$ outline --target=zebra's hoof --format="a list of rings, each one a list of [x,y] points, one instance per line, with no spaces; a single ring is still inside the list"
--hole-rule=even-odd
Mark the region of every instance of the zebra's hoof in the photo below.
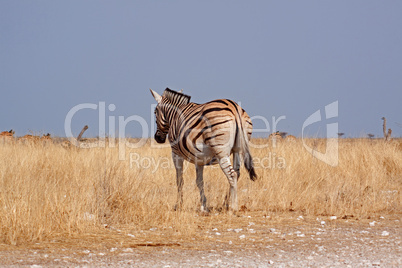
[[[200,211],[199,212],[201,216],[209,216],[210,212],[210,209],[209,211],[208,207],[201,206],[200,209]]]
[[[175,210],[173,211],[181,211],[182,210],[182,206],[177,204],[176,204],[173,209]]]

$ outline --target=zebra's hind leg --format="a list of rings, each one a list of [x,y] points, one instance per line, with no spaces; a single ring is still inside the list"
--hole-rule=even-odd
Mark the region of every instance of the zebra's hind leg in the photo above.
[[[234,212],[238,212],[237,188],[237,177],[238,179],[237,173],[234,169],[231,164],[230,157],[229,156],[220,158],[219,163],[222,170],[225,174],[228,180],[230,185],[229,198],[230,200],[229,205],[229,209]]]
[[[241,157],[240,153],[236,152],[234,152],[233,155],[233,167],[237,175],[237,181],[239,180],[240,176],[241,158]],[[227,210],[229,209],[230,197],[231,196],[230,189],[226,195],[224,200],[223,207],[227,209]]]
[[[200,209],[202,213],[207,213],[209,212],[207,207],[206,200],[207,202],[206,197],[204,191],[203,171],[204,166],[202,165],[196,165],[196,183],[200,193],[200,197],[201,209]]]
[[[174,210],[181,210],[183,201],[183,190],[182,192],[183,186],[183,162],[184,162],[183,158],[173,153],[172,156],[176,171],[176,181],[178,189],[176,206],[175,204]]]
[[[237,181],[240,177],[240,173],[241,161],[241,157],[240,153],[236,152],[233,155],[233,165],[234,169],[237,174]]]

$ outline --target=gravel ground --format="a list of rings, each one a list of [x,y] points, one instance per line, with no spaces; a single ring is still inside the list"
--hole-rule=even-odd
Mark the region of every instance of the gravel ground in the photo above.
[[[301,216],[294,216],[282,221],[272,221],[264,217],[244,217],[236,221],[232,221],[229,226],[216,223],[200,229],[197,238],[182,239],[178,236],[169,236],[168,240],[165,229],[152,228],[148,230],[142,230],[133,234],[128,230],[114,229],[114,235],[118,234],[122,237],[101,244],[102,238],[95,239],[96,246],[90,246],[91,240],[85,246],[67,245],[55,240],[53,244],[38,244],[24,248],[0,246],[0,265],[10,267],[38,267],[57,266],[80,267],[188,267],[192,266],[203,267],[377,267],[402,267],[401,223],[399,217],[358,220],[327,218],[308,218]]]

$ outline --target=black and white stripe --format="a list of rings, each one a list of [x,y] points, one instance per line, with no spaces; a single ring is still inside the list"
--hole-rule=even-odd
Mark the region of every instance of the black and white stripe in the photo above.
[[[252,122],[246,112],[236,103],[227,99],[214,100],[204,104],[198,104],[190,102],[190,96],[171,90],[167,88],[161,96],[153,90],[150,91],[158,103],[155,112],[157,128],[155,135],[155,140],[160,143],[165,142],[167,135],[171,145],[173,160],[176,168],[178,191],[178,198],[176,206],[180,207],[182,203],[183,171],[183,161],[186,160],[196,165],[197,185],[200,191],[202,210],[207,210],[203,181],[203,169],[204,165],[219,164],[230,184],[230,207],[233,211],[237,211],[237,181],[240,175],[240,167],[242,158],[251,180],[255,180],[257,176],[254,170],[248,144],[252,133]],[[233,153],[233,166],[230,158]]]

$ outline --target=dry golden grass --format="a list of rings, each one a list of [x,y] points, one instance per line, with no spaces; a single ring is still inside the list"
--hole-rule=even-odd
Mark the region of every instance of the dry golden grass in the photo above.
[[[155,227],[173,229],[179,235],[186,236],[196,233],[201,220],[205,225],[205,219],[198,218],[199,195],[195,182],[195,167],[189,163],[185,165],[184,203],[182,212],[172,210],[176,200],[175,172],[169,147],[161,149],[153,148],[149,139],[144,147],[137,149],[126,148],[125,160],[119,160],[119,148],[93,148],[89,149],[65,148],[58,144],[0,144],[0,243],[16,245],[51,239],[55,237],[84,235],[88,233],[102,233],[106,226],[130,226],[138,229]],[[379,213],[388,214],[400,214],[402,210],[401,203],[402,169],[402,142],[397,140],[391,142],[363,139],[339,139],[339,166],[331,167],[311,156],[304,148],[300,139],[292,143],[278,142],[275,148],[265,139],[252,139],[253,144],[268,145],[264,148],[251,148],[259,178],[256,182],[249,181],[247,172],[243,169],[238,186],[239,207],[244,211],[266,213],[297,211],[305,215],[346,215],[365,216]],[[229,221],[231,216],[221,210],[229,184],[219,167],[206,167],[204,172],[206,194],[209,207]],[[309,145],[325,150],[325,140],[308,140]]]

